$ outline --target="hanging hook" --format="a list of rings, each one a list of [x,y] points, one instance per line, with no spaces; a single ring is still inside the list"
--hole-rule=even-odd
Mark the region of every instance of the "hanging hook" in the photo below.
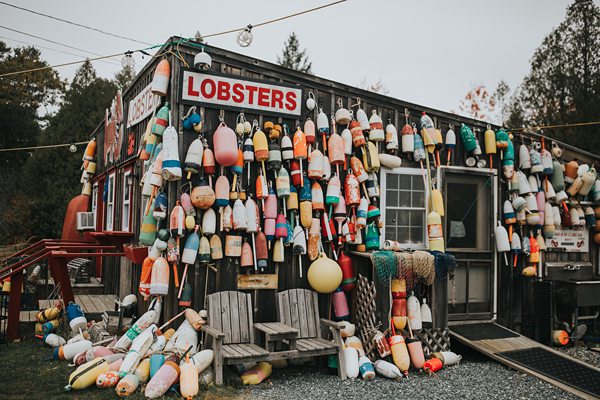
[[[222,124],[224,122],[224,118],[225,112],[224,110],[220,110],[219,113],[219,120]]]

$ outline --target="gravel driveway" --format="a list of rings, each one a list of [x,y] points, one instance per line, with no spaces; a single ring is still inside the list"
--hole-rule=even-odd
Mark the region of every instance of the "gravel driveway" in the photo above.
[[[444,369],[435,376],[428,376],[424,374],[411,373],[408,379],[396,381],[378,377],[373,381],[365,381],[361,379],[343,381],[321,369],[308,367],[290,367],[283,369],[275,369],[269,381],[256,386],[242,389],[245,398],[258,399],[280,399],[284,400],[301,399],[305,400],[341,398],[348,399],[409,399],[413,400],[424,399],[430,400],[439,399],[475,399],[480,400],[503,399],[523,400],[534,399],[546,400],[557,399],[577,399],[578,397],[537,379],[510,369],[497,362],[477,356],[467,356],[459,365]],[[577,347],[563,350],[568,354],[579,358],[596,366],[600,366],[600,354]]]

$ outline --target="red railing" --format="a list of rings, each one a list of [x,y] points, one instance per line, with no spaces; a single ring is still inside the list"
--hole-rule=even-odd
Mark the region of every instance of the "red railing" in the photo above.
[[[19,320],[21,301],[21,290],[23,283],[23,270],[47,258],[49,272],[54,279],[55,285],[59,285],[64,303],[75,301],[68,272],[67,264],[68,260],[81,257],[98,259],[103,257],[124,256],[123,247],[128,235],[117,232],[115,236],[108,232],[98,232],[94,237],[95,241],[76,241],[45,239],[37,242],[19,251],[7,258],[3,262],[11,258],[24,256],[23,259],[11,265],[6,266],[0,269],[0,283],[10,277],[11,281],[11,288],[9,300],[7,334],[8,340],[19,338]]]

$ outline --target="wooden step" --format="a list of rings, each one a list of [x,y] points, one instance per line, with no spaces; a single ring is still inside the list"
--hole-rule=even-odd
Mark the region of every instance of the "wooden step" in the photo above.
[[[72,284],[73,291],[74,295],[104,295],[104,285],[95,277],[90,277],[90,283],[76,283]]]

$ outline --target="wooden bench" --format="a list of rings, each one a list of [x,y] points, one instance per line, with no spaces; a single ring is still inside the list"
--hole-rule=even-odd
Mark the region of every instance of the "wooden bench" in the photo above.
[[[297,356],[298,350],[293,349],[293,343],[288,350],[273,351],[275,341],[285,339],[293,342],[298,333],[296,329],[276,323],[254,324],[253,320],[252,303],[250,294],[233,291],[224,291],[207,296],[208,324],[202,327],[203,331],[212,338],[211,347],[214,353],[215,384],[223,385],[223,366],[239,364],[249,362],[272,361]],[[265,334],[265,349],[255,343],[255,330]]]
[[[300,357],[305,357],[336,354],[338,355],[338,374],[341,379],[346,379],[345,362],[343,348],[344,347],[340,332],[343,325],[333,321],[319,318],[318,297],[316,292],[305,289],[291,289],[277,294],[277,311],[279,321],[298,330],[298,337],[295,342]],[[329,339],[322,337],[321,326],[329,328],[333,337],[333,341],[327,340]]]

